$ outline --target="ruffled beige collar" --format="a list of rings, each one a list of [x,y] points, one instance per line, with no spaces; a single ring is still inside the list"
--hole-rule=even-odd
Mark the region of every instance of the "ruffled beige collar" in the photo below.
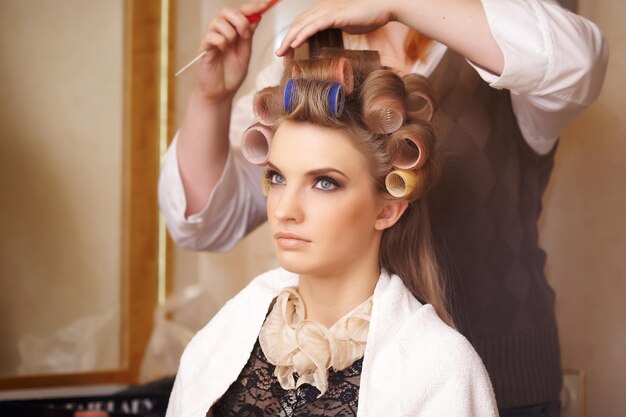
[[[328,370],[331,368],[336,371],[347,368],[364,355],[371,314],[373,296],[368,299],[340,319],[329,329],[323,325],[306,319],[305,307],[296,287],[287,287],[281,291],[259,334],[259,342],[268,361],[275,366],[275,375],[283,389],[293,389],[307,382],[320,390],[320,397],[326,392],[328,383]],[[298,376],[297,384],[294,377],[295,372]]]

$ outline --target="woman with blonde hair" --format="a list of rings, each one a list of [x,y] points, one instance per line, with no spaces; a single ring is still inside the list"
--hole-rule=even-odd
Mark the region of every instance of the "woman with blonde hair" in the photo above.
[[[502,416],[559,416],[562,381],[558,331],[554,310],[555,296],[545,274],[546,255],[539,245],[538,219],[541,213],[541,199],[550,179],[558,138],[565,128],[597,99],[606,73],[609,49],[600,29],[592,22],[561,7],[554,0],[442,0],[438,1],[318,0],[292,22],[277,53],[285,56],[315,33],[330,28],[342,29],[345,48],[379,50],[382,63],[405,73],[422,74],[430,79],[439,108],[432,121],[436,128],[441,177],[431,191],[429,201],[433,242],[437,256],[447,275],[449,302],[457,329],[472,343],[489,372]],[[251,123],[251,95],[233,101],[247,71],[255,25],[245,18],[266,8],[266,2],[223,9],[209,24],[200,48],[208,52],[199,65],[198,77],[181,128],[164,159],[159,188],[159,203],[175,243],[192,250],[226,251],[267,219],[259,177],[263,171],[245,161],[237,146],[243,130]],[[279,63],[256,74],[258,88],[277,83],[283,68]]]
[[[437,176],[434,134],[431,123],[434,107],[428,80],[418,75],[399,76],[393,69],[381,66],[377,52],[327,49],[313,59],[293,62],[286,69],[280,85],[258,91],[253,107],[259,121],[244,132],[241,152],[251,162],[265,167],[263,182],[267,197],[267,215],[280,267],[256,278],[234,298],[191,341],[183,355],[168,408],[168,416],[369,416],[497,416],[496,403],[487,372],[469,342],[455,330],[446,308],[442,281],[432,249],[426,197]]]

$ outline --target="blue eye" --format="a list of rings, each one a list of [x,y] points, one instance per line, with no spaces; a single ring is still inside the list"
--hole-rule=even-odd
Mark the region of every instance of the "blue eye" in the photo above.
[[[281,185],[285,183],[285,179],[282,175],[275,171],[269,170],[271,171],[267,171],[265,175],[270,185]]]
[[[328,177],[325,176],[321,177],[317,177],[315,183],[314,188],[326,191],[330,191],[339,188],[339,185],[335,179]]]

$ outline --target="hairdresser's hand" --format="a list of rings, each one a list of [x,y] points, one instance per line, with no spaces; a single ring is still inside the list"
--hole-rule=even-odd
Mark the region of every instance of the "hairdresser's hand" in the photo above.
[[[391,0],[321,0],[314,6],[301,14],[293,21],[280,46],[275,53],[279,56],[284,56],[290,49],[294,49],[300,46],[311,36],[323,30],[331,28],[338,28],[349,33],[366,33],[377,29],[390,21],[396,20],[393,9]]]
[[[201,42],[200,51],[206,51],[206,55],[200,61],[197,87],[206,99],[215,100],[232,99],[246,77],[251,54],[252,37],[258,24],[249,22],[246,16],[262,11],[265,7],[266,1],[244,5],[238,8],[224,7],[218,15],[210,21]]]

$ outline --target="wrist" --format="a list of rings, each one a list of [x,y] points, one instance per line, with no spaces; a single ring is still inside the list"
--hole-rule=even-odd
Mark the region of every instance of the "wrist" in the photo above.
[[[230,109],[232,105],[234,98],[234,94],[210,95],[203,91],[203,89],[197,86],[191,93],[190,98],[190,102],[196,105],[204,107],[210,107],[216,109]]]

